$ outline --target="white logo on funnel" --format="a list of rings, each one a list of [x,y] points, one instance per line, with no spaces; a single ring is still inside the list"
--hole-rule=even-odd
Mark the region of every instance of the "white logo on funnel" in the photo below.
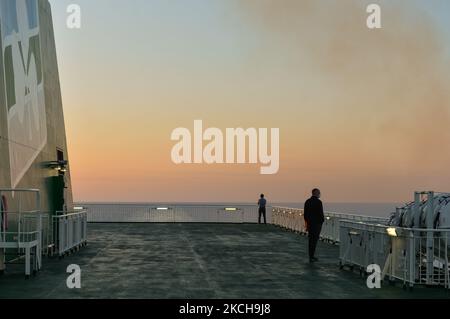
[[[2,30],[2,46],[6,103],[8,118],[8,134],[11,176],[11,182],[13,189],[17,186],[36,158],[47,143],[47,132],[41,55],[39,29],[38,0],[0,0],[0,15]]]

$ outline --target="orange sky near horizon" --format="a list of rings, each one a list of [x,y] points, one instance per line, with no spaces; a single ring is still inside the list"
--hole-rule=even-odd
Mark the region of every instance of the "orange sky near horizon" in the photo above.
[[[54,16],[74,196],[77,201],[161,202],[253,202],[262,191],[274,202],[302,202],[313,187],[320,187],[326,200],[332,202],[401,202],[409,200],[414,190],[450,191],[450,129],[449,54],[439,25],[428,15],[415,20],[420,11],[414,7],[405,9],[384,1],[383,30],[369,31],[365,25],[364,1],[330,2],[326,7],[322,1],[216,1],[204,8],[206,1],[193,1],[194,9],[181,16],[170,16],[171,10],[181,10],[182,1],[172,5],[157,0],[138,3],[121,11],[122,20],[138,15],[134,23],[129,25],[117,24],[118,11],[99,12],[97,7],[81,3],[85,17],[83,28],[77,32],[60,28],[64,17]],[[280,169],[277,175],[259,175],[260,165],[174,165],[170,156],[174,142],[169,139],[173,129],[180,127],[193,128],[193,120],[203,120],[205,128],[280,128]],[[138,14],[141,5],[151,8],[151,16],[146,20]],[[110,17],[95,23],[93,16]]]

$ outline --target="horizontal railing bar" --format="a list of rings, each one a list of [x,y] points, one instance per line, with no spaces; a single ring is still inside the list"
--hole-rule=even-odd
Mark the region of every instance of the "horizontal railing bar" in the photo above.
[[[87,214],[87,210],[83,210],[85,211],[76,212],[63,215],[60,215],[52,216],[52,218],[57,219],[61,219],[69,217],[85,215]]]
[[[1,190],[0,188],[0,192],[27,192],[40,193],[40,190],[38,189],[31,189],[33,188],[28,189],[24,188],[23,189],[15,188],[17,189],[7,188],[2,188]]]
[[[38,210],[34,211],[35,210],[31,211],[1,211],[8,214],[17,214],[28,215],[26,214],[35,215],[46,215],[46,213],[42,213]]]
[[[360,222],[349,220],[342,220],[341,223],[344,223],[348,224],[365,226],[385,228],[393,228],[404,231],[423,232],[431,232],[435,233],[444,232],[449,232],[450,234],[450,229],[446,228],[438,229],[434,229],[414,228],[408,228],[396,226],[382,225],[375,224],[364,222]]]
[[[380,220],[387,221],[390,219],[386,218],[373,216],[369,216],[354,214],[346,213],[328,212],[324,212],[325,215],[327,215],[339,217],[345,216],[374,220]],[[283,210],[288,211],[293,211],[304,212],[304,209],[300,208],[293,208],[278,206],[274,206],[273,209]]]
[[[29,235],[38,234],[41,232],[39,231],[36,231],[32,232],[2,232],[2,234],[9,235]]]

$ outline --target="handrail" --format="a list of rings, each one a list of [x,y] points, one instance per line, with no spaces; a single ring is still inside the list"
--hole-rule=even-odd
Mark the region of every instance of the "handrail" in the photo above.
[[[69,217],[74,216],[78,216],[84,214],[88,213],[87,212],[87,210],[82,210],[75,212],[71,213],[67,213],[62,215],[59,215],[51,216],[56,219]],[[57,214],[60,213],[64,213],[62,212],[57,212]]]
[[[31,210],[29,211],[3,211],[11,215],[22,215],[28,217],[37,217],[47,215],[47,213],[43,213],[39,211]]]
[[[56,228],[55,243],[58,255],[61,257],[87,244],[87,210],[78,210],[75,212],[57,212],[58,215],[53,216],[54,223]]]
[[[111,203],[107,204],[79,204],[88,210],[88,221],[95,223],[189,223],[258,223],[258,206],[255,204],[241,204],[223,203],[206,205],[192,204],[188,205],[180,204],[175,205],[155,203],[141,204],[134,205],[130,204],[117,204]],[[271,206],[267,206],[267,221],[270,223],[272,219],[272,211]]]
[[[321,239],[336,243],[340,243],[340,231],[339,229],[341,221],[350,220],[354,221],[356,223],[364,222],[373,223],[383,223],[387,224],[389,219],[387,218],[376,217],[352,214],[346,214],[329,212],[325,212],[324,215],[325,219],[321,234]],[[276,207],[273,207],[273,220],[274,224],[290,230],[305,234],[307,233],[306,224],[303,216],[304,214],[304,209],[300,208]]]
[[[438,229],[432,228],[434,229],[420,228],[410,228],[395,226],[376,224],[365,222],[358,222],[351,220],[345,220],[341,221],[344,222],[348,224],[377,227],[390,228],[398,230],[406,231],[421,232],[433,232],[437,233],[442,232],[450,232],[450,228],[442,228]]]
[[[327,211],[323,213],[326,215],[333,215],[338,217],[345,216],[353,217],[357,218],[375,220],[380,220],[387,221],[390,219],[388,218],[381,217],[375,216],[370,216],[355,214],[348,213],[344,213],[332,212]],[[292,210],[294,210],[304,212],[304,208],[294,208],[279,206],[273,206],[273,209]]]
[[[17,188],[16,189],[8,188],[2,188],[1,187],[0,192],[27,192],[40,193],[40,191],[39,189],[35,189],[29,188],[30,189],[25,188],[21,189]]]
[[[30,266],[32,266],[34,271],[38,271],[42,265],[42,225],[41,202],[41,195],[39,189],[27,188],[2,188],[0,191],[0,197],[3,201],[3,193],[9,193],[16,205],[18,211],[5,209],[1,214],[10,215],[18,215],[14,219],[15,226],[13,231],[8,230],[8,226],[3,223],[0,226],[0,233],[2,236],[1,243],[3,248],[0,251],[0,270],[4,270],[6,266],[6,257],[5,250],[8,246],[17,247],[17,255],[25,254],[25,272],[26,276],[30,276]],[[23,194],[32,193],[35,195],[34,200],[34,209],[30,210],[23,209]],[[31,259],[31,250],[34,250],[36,258],[32,263]]]
[[[32,231],[28,232],[21,232],[20,234],[16,232],[6,232],[3,234],[12,235],[27,235],[40,234],[40,231]]]
[[[81,207],[90,206],[103,206],[107,205],[118,206],[127,206],[134,207],[132,206],[151,208],[166,207],[171,209],[183,207],[190,207],[188,208],[197,207],[211,208],[222,207],[237,207],[235,208],[244,207],[257,207],[257,204],[245,203],[240,204],[232,203],[205,204],[199,203],[179,203],[175,204],[165,203],[112,203],[107,202],[103,203],[79,203],[74,205]]]
[[[340,259],[341,267],[348,265],[352,268],[356,266],[363,272],[369,264],[376,264],[383,268],[382,277],[388,276],[391,281],[396,279],[401,281],[405,287],[423,284],[450,288],[449,273],[450,232],[449,228],[438,229],[434,228],[407,228],[396,226],[383,225],[369,222],[358,222],[350,220],[341,220],[340,225],[341,238],[340,249]],[[357,235],[359,240],[354,240]],[[430,243],[429,238],[433,238]]]

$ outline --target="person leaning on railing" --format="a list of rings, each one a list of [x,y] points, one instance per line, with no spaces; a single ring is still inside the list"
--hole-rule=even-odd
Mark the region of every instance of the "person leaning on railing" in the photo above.
[[[304,216],[306,227],[309,237],[309,257],[311,263],[319,261],[315,256],[315,253],[322,229],[322,226],[325,220],[324,215],[323,205],[320,199],[321,193],[319,189],[314,189],[312,192],[312,197],[306,201],[304,209]]]

